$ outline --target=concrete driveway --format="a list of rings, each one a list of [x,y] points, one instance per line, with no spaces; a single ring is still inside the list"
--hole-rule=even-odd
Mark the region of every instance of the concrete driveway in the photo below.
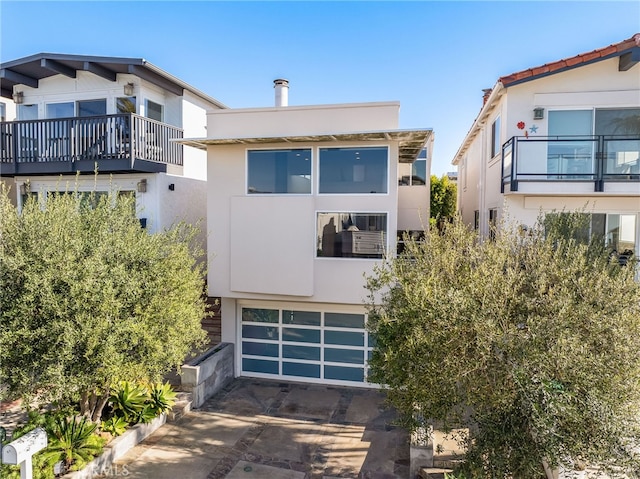
[[[409,437],[405,431],[393,425],[395,414],[383,406],[384,395],[378,390],[285,383],[274,381],[239,378],[199,409],[191,412],[175,423],[165,425],[116,464],[112,472],[133,479],[238,479],[245,478],[292,479],[357,478],[386,479],[407,478],[409,474]]]

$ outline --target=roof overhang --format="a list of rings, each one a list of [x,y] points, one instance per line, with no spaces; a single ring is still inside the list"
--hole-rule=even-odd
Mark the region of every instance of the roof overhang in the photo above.
[[[418,130],[395,130],[308,135],[282,136],[256,137],[228,138],[200,138],[175,140],[179,143],[201,149],[206,150],[207,146],[244,145],[250,146],[287,143],[292,144],[327,143],[359,142],[363,143],[374,142],[384,142],[395,141],[399,142],[399,163],[412,163],[433,135],[433,129],[420,129]]]
[[[484,126],[490,113],[494,108],[496,103],[504,93],[506,88],[499,82],[493,87],[489,96],[465,137],[461,145],[453,158],[452,163],[455,166],[459,165],[460,160],[468,149],[474,139]]]
[[[72,78],[76,77],[78,71],[88,71],[107,80],[115,82],[118,74],[132,74],[157,86],[177,95],[182,96],[186,90],[206,101],[220,108],[227,108],[224,104],[141,58],[106,57],[64,54],[41,53],[7,62],[0,63],[1,97],[11,98],[14,86],[22,84],[37,89],[40,80],[59,74]]]

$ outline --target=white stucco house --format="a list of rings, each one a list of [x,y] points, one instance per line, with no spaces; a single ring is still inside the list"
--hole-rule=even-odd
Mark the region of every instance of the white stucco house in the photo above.
[[[108,191],[111,187],[136,195],[137,213],[142,225],[152,232],[159,231],[180,220],[191,222],[202,221],[203,241],[206,230],[206,153],[174,142],[185,136],[206,135],[206,111],[227,108],[223,104],[143,59],[41,53],[0,64],[0,112],[4,113],[0,126],[0,179],[12,188],[13,199],[19,207],[27,196],[75,188],[78,173],[78,189],[85,192],[94,189],[94,172],[97,167],[97,190]]]
[[[637,254],[640,241],[640,64],[640,33],[631,38],[606,47],[501,77],[492,89],[485,91],[484,104],[452,161],[458,168],[458,204],[463,220],[478,229],[483,236],[489,235],[491,226],[504,216],[520,224],[533,225],[541,212],[584,209],[591,214],[591,232],[603,235],[611,247],[619,252],[630,250]]]
[[[364,302],[367,295],[364,277],[387,254],[395,253],[398,231],[423,231],[423,221],[428,226],[429,172],[433,138],[431,129],[398,130],[399,102],[301,106],[287,106],[288,81],[275,80],[276,106],[267,108],[215,110],[208,113],[207,137],[186,139],[183,143],[206,149],[208,160],[208,223],[215,226],[209,236],[209,296],[221,297],[222,341],[235,344],[235,375],[332,384],[366,385],[367,361],[373,345],[365,329],[366,317]]]

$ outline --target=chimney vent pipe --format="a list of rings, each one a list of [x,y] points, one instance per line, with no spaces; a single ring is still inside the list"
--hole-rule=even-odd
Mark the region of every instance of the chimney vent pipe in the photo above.
[[[284,107],[288,106],[288,96],[289,84],[288,80],[284,79],[274,79],[275,97],[275,107]]]

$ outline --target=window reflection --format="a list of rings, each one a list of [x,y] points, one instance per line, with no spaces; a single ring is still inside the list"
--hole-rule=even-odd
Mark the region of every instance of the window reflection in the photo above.
[[[317,229],[317,257],[326,257],[374,258],[379,259],[383,257],[386,246],[387,215],[383,213],[318,213]]]
[[[388,147],[367,147],[365,148],[320,148],[319,185],[319,192],[332,194],[373,193],[387,193]]]
[[[311,149],[292,149],[290,150],[248,150],[247,178],[247,194],[311,194]]]

